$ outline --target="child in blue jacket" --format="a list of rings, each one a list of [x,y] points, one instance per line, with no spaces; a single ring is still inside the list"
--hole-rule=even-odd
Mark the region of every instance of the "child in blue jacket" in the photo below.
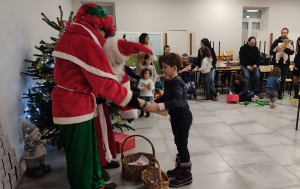
[[[281,75],[281,71],[278,67],[274,67],[270,75],[267,80],[266,89],[267,94],[269,94],[270,98],[270,108],[274,108],[276,107],[275,103],[277,99],[278,95],[278,92],[277,92],[280,88],[280,83],[279,78]]]

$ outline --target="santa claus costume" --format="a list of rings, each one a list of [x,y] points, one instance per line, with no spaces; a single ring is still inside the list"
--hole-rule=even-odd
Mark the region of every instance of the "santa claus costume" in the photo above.
[[[129,90],[130,90],[130,81],[128,76],[124,68],[126,62],[131,54],[136,54],[140,52],[148,53],[154,62],[156,61],[156,57],[151,50],[147,48],[143,45],[139,43],[132,42],[126,41],[119,39],[115,36],[107,39],[103,49],[106,54],[111,66],[113,73],[118,77],[118,82]],[[95,123],[98,142],[98,150],[100,159],[101,167],[105,167],[109,163],[112,161],[112,158],[116,158],[116,152],[113,132],[110,118],[107,105],[106,100],[102,98],[97,98],[97,103],[98,115],[95,119]],[[127,106],[125,107],[120,107],[120,114],[122,118],[126,119],[130,119],[137,118],[137,109]]]
[[[75,16],[74,24],[67,26],[65,32],[60,39],[52,55],[55,57],[54,79],[57,84],[51,95],[52,101],[52,111],[54,123],[58,124],[62,141],[66,154],[68,179],[72,189],[83,189],[116,188],[116,183],[105,185],[102,176],[97,146],[97,141],[94,124],[94,119],[96,107],[96,100],[95,95],[104,97],[123,107],[127,105],[136,108],[140,107],[137,99],[132,92],[119,83],[118,78],[113,72],[110,64],[102,48],[106,41],[106,37],[111,36],[115,31],[113,18],[106,15],[101,7],[91,3],[88,3],[81,6]]]

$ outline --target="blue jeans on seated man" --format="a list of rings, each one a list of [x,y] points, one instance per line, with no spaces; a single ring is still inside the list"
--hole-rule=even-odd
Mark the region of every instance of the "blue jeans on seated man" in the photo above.
[[[260,72],[258,67],[253,69],[252,71],[251,69],[251,71],[246,68],[247,67],[241,66],[242,72],[244,77],[248,82],[249,86],[248,87],[249,92],[251,90],[251,86],[250,75],[254,76],[253,77],[254,87],[254,92],[256,95],[261,93],[260,76]]]
[[[251,101],[251,99],[254,95],[254,92],[253,91],[249,91],[244,94],[240,96],[239,97],[239,101],[242,102],[247,101]],[[235,94],[237,93],[232,93]]]
[[[211,69],[210,73],[211,72],[210,80],[209,83],[212,88],[215,89],[215,68]]]
[[[188,83],[185,83],[185,89],[187,92],[187,94],[191,94],[196,95],[196,87],[194,83],[193,85],[190,81],[189,84],[190,82],[190,86],[189,88]]]

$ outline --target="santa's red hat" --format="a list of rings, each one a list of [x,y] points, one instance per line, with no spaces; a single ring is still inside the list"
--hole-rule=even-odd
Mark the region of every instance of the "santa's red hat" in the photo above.
[[[77,23],[82,23],[80,24],[86,23],[97,29],[104,30],[110,35],[114,34],[115,32],[114,21],[112,17],[107,15],[103,9],[102,8],[102,7],[92,3],[86,3],[81,6],[77,12],[74,18],[74,22]]]
[[[116,74],[120,73],[123,69],[123,67],[131,54],[136,54],[142,52],[149,54],[151,59],[156,62],[157,58],[150,49],[143,45],[139,43],[134,42],[126,41],[119,39],[115,36],[116,37],[111,37],[107,38],[106,42],[103,48],[108,59],[113,69],[113,72]]]
[[[151,59],[156,62],[157,58],[150,49],[140,43],[133,42],[122,40],[118,40],[118,48],[121,54],[128,57],[132,54],[136,54],[142,52],[149,54]]]

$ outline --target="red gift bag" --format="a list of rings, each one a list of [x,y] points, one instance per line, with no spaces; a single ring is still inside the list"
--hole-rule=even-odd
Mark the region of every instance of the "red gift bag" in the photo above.
[[[123,133],[119,133],[115,132],[114,134],[115,138],[116,150],[117,153],[121,153],[121,151],[122,145],[124,141],[129,135]],[[128,139],[125,144],[123,150],[126,151],[135,147],[135,138],[133,137],[129,139]]]

